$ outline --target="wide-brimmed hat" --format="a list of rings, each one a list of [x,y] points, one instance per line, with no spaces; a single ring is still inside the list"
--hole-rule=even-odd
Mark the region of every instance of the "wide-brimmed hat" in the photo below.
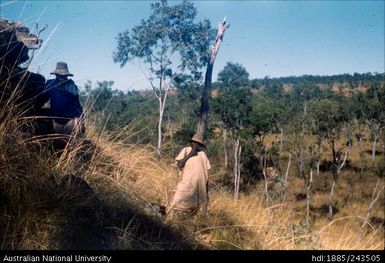
[[[196,142],[201,144],[204,145],[203,140],[203,136],[200,134],[194,134],[192,138],[191,139],[192,142]]]
[[[69,73],[67,64],[64,62],[58,62],[56,66],[56,68],[54,72],[51,72],[51,74],[66,76],[73,76],[73,74]]]

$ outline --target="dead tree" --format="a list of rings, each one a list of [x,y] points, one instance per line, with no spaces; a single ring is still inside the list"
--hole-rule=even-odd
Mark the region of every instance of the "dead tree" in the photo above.
[[[231,25],[226,21],[226,16],[223,21],[219,25],[218,23],[218,28],[216,38],[211,50],[210,59],[209,59],[206,71],[205,78],[204,88],[202,96],[200,114],[198,123],[196,133],[202,135],[204,138],[205,129],[206,131],[209,109],[209,97],[211,89],[212,83],[212,75],[214,63],[219,49],[222,42],[224,34],[227,28]]]

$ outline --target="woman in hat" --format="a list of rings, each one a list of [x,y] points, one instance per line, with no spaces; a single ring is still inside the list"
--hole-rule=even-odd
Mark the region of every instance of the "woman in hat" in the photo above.
[[[204,215],[207,213],[208,197],[208,171],[211,167],[210,163],[203,149],[204,149],[203,136],[196,134],[192,137],[190,146],[183,148],[176,158],[180,171],[181,181],[178,183],[177,188],[172,201],[168,210],[169,213],[174,209],[187,210],[195,214],[201,208]]]
[[[56,78],[47,81],[45,89],[47,97],[50,101],[51,115],[54,117],[53,122],[53,129],[55,133],[64,134],[71,134],[74,129],[80,127],[80,118],[83,112],[79,99],[78,87],[75,85],[74,81],[67,78],[70,76],[74,76],[68,70],[67,64],[63,62],[58,62],[55,70],[50,74],[54,74]],[[84,126],[78,131],[84,132]]]

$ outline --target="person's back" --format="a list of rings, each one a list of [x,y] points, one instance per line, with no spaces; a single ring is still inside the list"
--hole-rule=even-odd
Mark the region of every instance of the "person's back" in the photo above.
[[[46,97],[50,100],[50,108],[53,119],[52,123],[54,132],[60,134],[71,134],[75,128],[80,132],[84,133],[84,126],[82,125],[80,120],[83,113],[83,110],[79,100],[78,88],[72,79],[68,79],[68,76],[74,76],[68,70],[67,64],[63,62],[58,62],[55,71],[50,74],[56,75],[55,79],[48,80],[46,83],[45,90]]]
[[[203,214],[206,214],[208,202],[208,171],[211,167],[209,160],[203,150],[204,145],[202,137],[195,134],[191,140],[192,147],[184,147],[175,159],[178,161],[178,166],[180,169],[181,181],[178,183],[177,188],[172,201],[168,210],[170,214],[174,208],[193,211],[198,211],[201,207]]]
[[[46,88],[49,94],[51,111],[52,116],[62,118],[66,118],[70,119],[80,117],[83,112],[83,110],[80,104],[79,99],[78,89],[74,82],[69,79],[65,79],[57,78],[46,81]]]

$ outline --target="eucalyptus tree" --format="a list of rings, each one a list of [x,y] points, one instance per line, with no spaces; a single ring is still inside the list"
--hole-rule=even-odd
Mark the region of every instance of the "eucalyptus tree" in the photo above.
[[[227,146],[227,134],[229,130],[232,131],[242,129],[242,124],[245,120],[250,109],[250,94],[249,90],[244,88],[249,86],[249,74],[246,69],[241,64],[228,61],[224,68],[219,72],[218,77],[219,84],[218,87],[222,87],[218,90],[219,95],[216,100],[215,110],[221,117],[223,125],[222,129],[223,131],[223,142],[225,161],[225,166],[226,168],[228,163]],[[239,148],[239,141],[234,143],[235,148]]]
[[[223,70],[219,72],[218,77],[218,81],[220,81],[224,86],[231,87],[245,87],[249,86],[250,83],[249,78],[249,74],[246,69],[246,68],[241,65],[242,64],[231,62],[227,62],[227,63],[223,69]]]
[[[358,96],[357,107],[359,107],[359,114],[361,118],[366,124],[370,130],[371,134],[372,147],[371,160],[374,161],[376,154],[377,143],[381,130],[385,128],[385,103],[384,105],[385,97],[385,83],[378,81],[374,81],[366,93]]]
[[[242,147],[240,140],[243,130],[249,126],[249,114],[251,111],[251,94],[249,88],[231,87],[225,87],[218,90],[218,94],[212,101],[212,110],[219,120],[220,125],[223,131],[223,143],[225,167],[227,167],[228,162],[227,145],[227,132],[229,132],[232,140],[234,151],[234,165],[235,191],[235,200],[238,196],[237,191],[239,188],[239,180],[241,168],[241,163],[240,165]]]
[[[268,98],[264,96],[253,96],[251,102],[250,123],[250,127],[255,137],[257,137],[263,145],[265,137],[269,132],[276,132],[279,130],[280,122],[284,113],[287,111],[286,105],[278,100]]]
[[[321,96],[322,92],[318,86],[305,80],[301,80],[301,81],[293,86],[293,90],[290,94],[289,100],[291,105],[295,110],[299,111],[303,110],[303,112],[306,112],[307,108],[307,104],[311,101],[319,99]]]
[[[309,105],[309,113],[313,121],[314,131],[317,135],[319,139],[325,139],[328,143],[332,152],[332,183],[329,198],[329,219],[331,219],[333,215],[333,197],[337,181],[343,167],[345,166],[350,148],[352,143],[351,138],[347,138],[346,143],[339,143],[341,136],[342,130],[345,124],[348,123],[352,116],[348,113],[352,112],[346,108],[348,104],[341,101],[347,100],[342,98],[340,102],[334,101],[336,100],[323,99],[314,102]]]
[[[202,68],[207,64],[209,57],[209,46],[214,37],[214,32],[209,21],[207,20],[196,22],[197,11],[191,2],[186,1],[169,7],[167,0],[162,1],[150,4],[152,12],[148,19],[142,19],[139,24],[131,29],[118,34],[117,39],[117,48],[113,55],[113,59],[115,63],[120,63],[121,67],[125,66],[128,62],[136,59],[145,67],[142,71],[149,83],[158,102],[159,111],[157,153],[160,156],[162,140],[162,122],[168,94],[169,91],[176,83],[188,78],[194,81],[199,81],[202,77]]]

